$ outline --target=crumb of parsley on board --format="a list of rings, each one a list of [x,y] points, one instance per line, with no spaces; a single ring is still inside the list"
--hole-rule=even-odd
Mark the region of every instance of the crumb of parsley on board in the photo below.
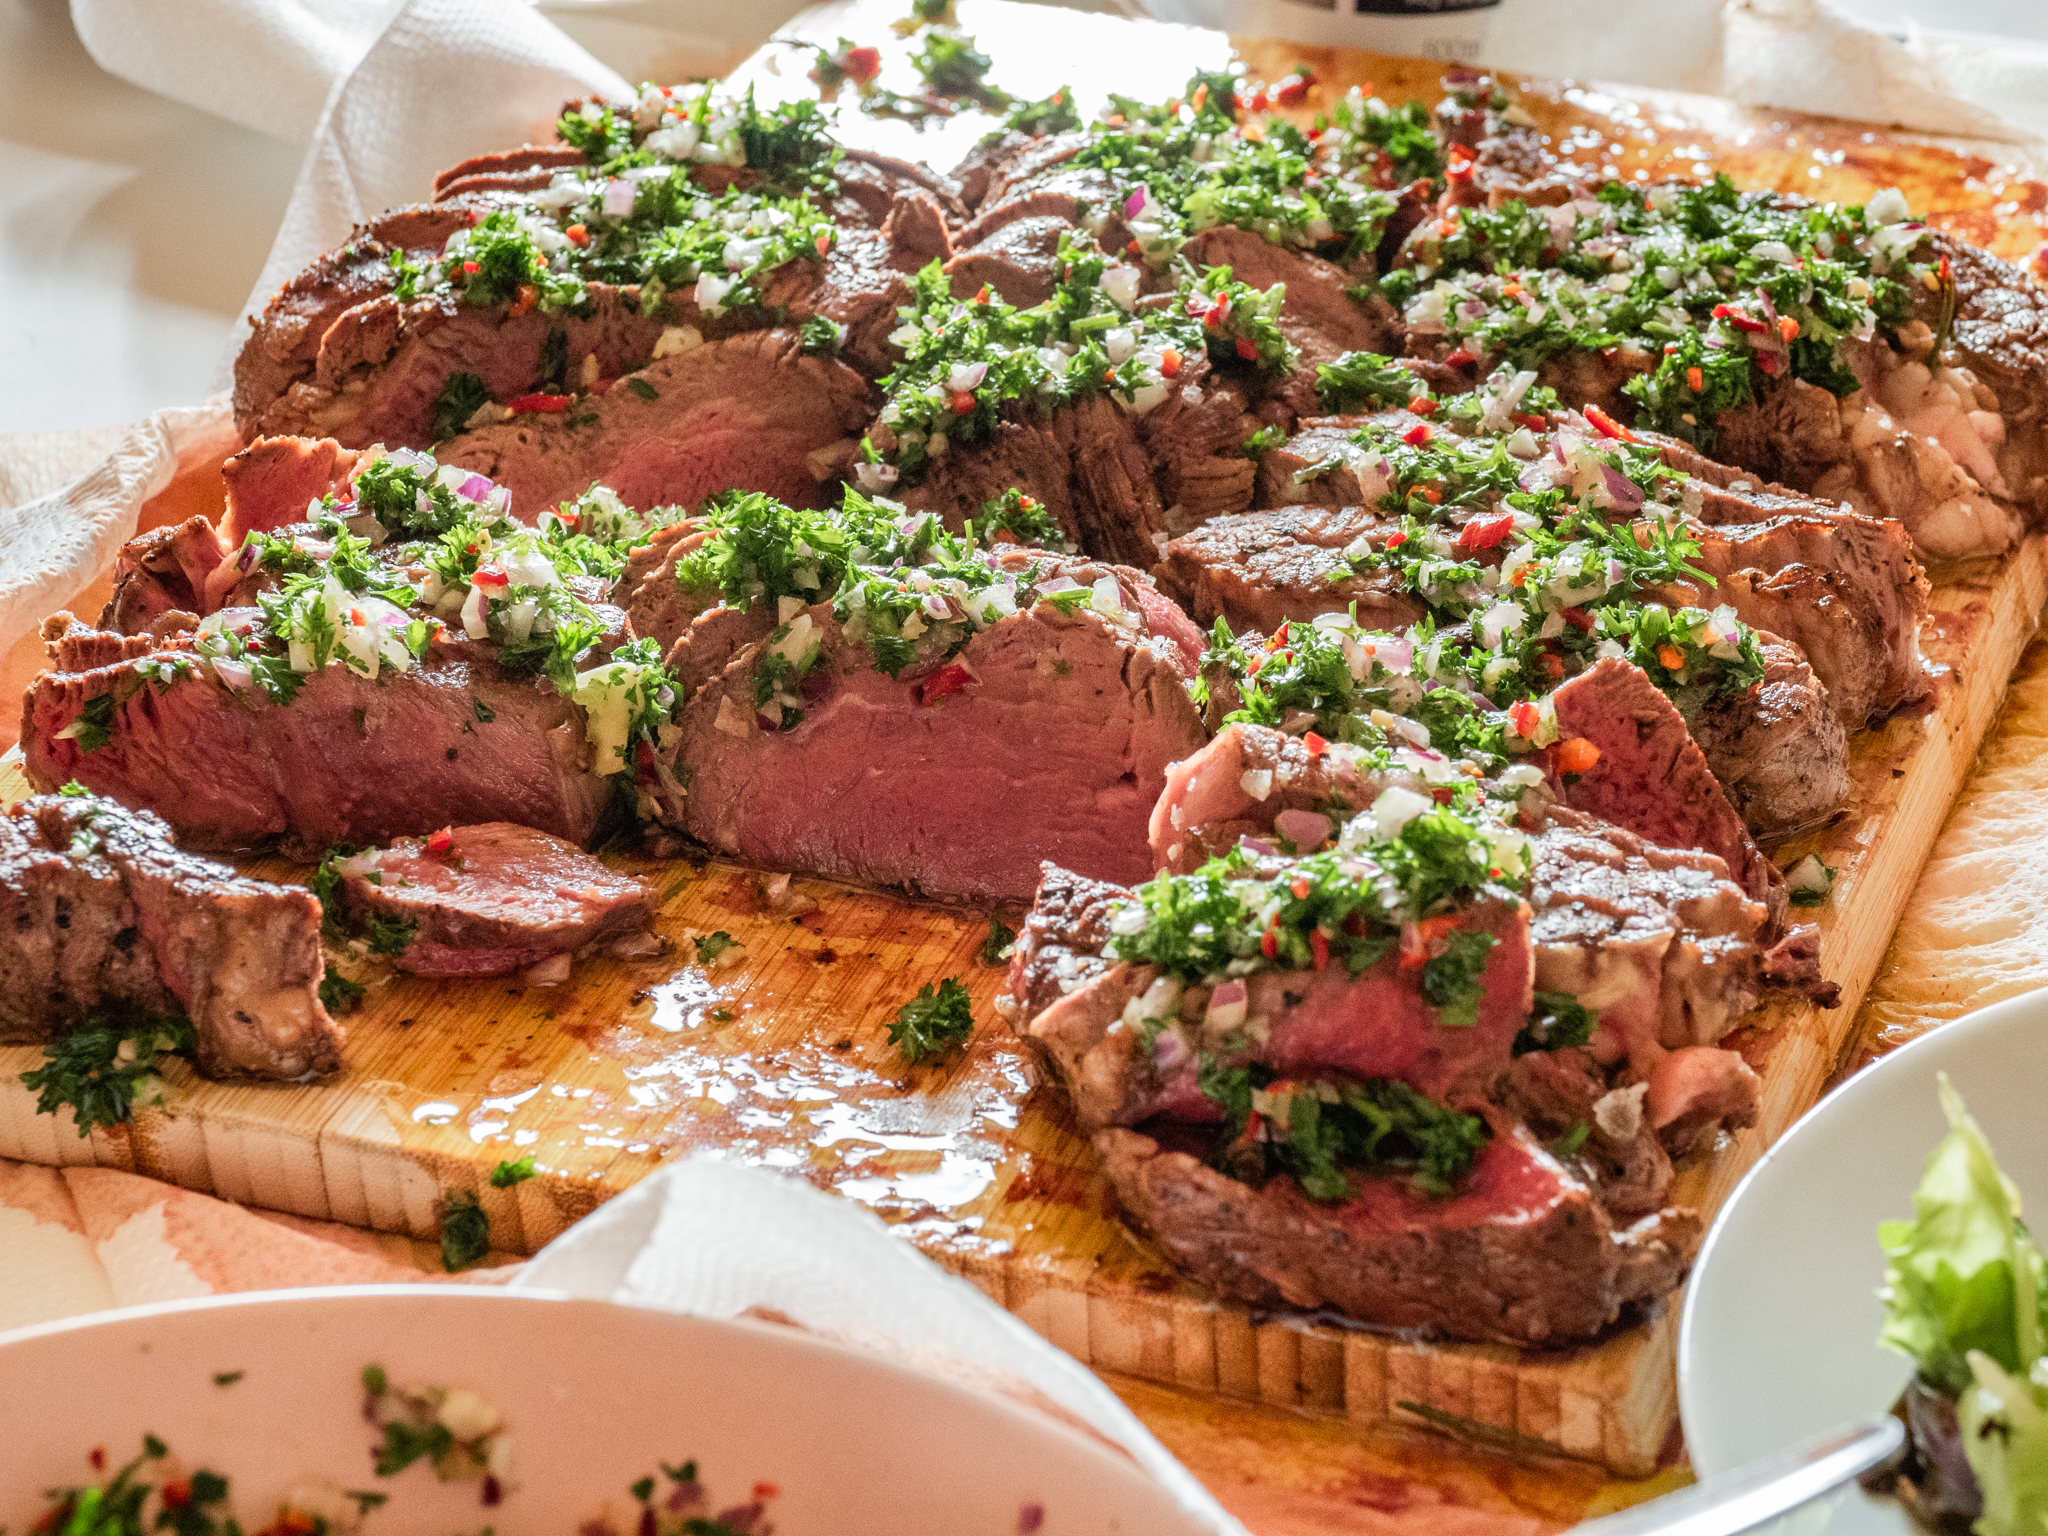
[[[948,977],[935,985],[923,984],[915,998],[901,1006],[889,1029],[889,1040],[909,1064],[918,1065],[941,1058],[973,1037],[970,995],[958,977]]]

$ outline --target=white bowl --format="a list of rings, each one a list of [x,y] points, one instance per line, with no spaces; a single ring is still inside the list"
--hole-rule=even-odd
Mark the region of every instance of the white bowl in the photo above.
[[[1723,1472],[1857,1417],[1888,1408],[1911,1375],[1911,1362],[1876,1343],[1883,1312],[1877,1297],[1885,1263],[1874,1232],[1880,1220],[1908,1218],[1925,1160],[1948,1129],[1937,1100],[1936,1075],[1946,1072],[1989,1137],[2002,1166],[2026,1198],[2048,1207],[2048,1135],[2042,1135],[2042,1106],[2048,1102],[2048,990],[2005,1001],[1933,1031],[1849,1080],[1794,1126],[1742,1182],[1708,1234],[1688,1286],[1679,1340],[1679,1394],[1687,1446],[1702,1477]],[[1917,1529],[1895,1502],[1858,1492],[1835,1507],[1828,1531],[1898,1534]]]
[[[633,1530],[632,1482],[694,1457],[715,1510],[747,1501],[756,1481],[778,1486],[771,1517],[780,1536],[1014,1536],[1040,1505],[1043,1533],[1197,1533],[1201,1528],[1122,1454],[1034,1412],[784,1327],[662,1313],[564,1297],[419,1286],[279,1292],[139,1308],[0,1335],[0,1527],[26,1531],[45,1507],[44,1489],[92,1481],[87,1454],[103,1446],[111,1469],[135,1455],[146,1432],[160,1436],[189,1469],[203,1466],[227,1476],[245,1530],[267,1526],[284,1496],[313,1478],[392,1495],[363,1522],[364,1536],[494,1528],[499,1536],[569,1536],[608,1507],[618,1529]],[[360,1377],[366,1363],[384,1365],[393,1383],[469,1387],[501,1410],[514,1446],[511,1491],[499,1507],[482,1508],[478,1483],[441,1484],[423,1462],[390,1479],[372,1475]],[[215,1375],[239,1371],[239,1381],[216,1386]]]

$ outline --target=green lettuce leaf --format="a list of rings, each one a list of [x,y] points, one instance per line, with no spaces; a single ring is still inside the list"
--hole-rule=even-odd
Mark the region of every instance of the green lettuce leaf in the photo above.
[[[1958,1417],[1965,1454],[1983,1495],[1983,1511],[1972,1527],[1975,1536],[2038,1536],[2048,1528],[2048,1391],[2034,1381],[2009,1374],[1984,1353],[1974,1350],[1967,1357],[1973,1380],[1958,1398]]]
[[[2021,1222],[2019,1193],[1999,1170],[1988,1142],[1944,1074],[1938,1087],[1951,1130],[1928,1159],[1915,1199],[1914,1220],[1882,1223],[1877,1232],[1888,1261],[1881,1296],[1887,1309],[1880,1342],[1914,1359],[1926,1384],[1952,1397],[1960,1396],[1973,1379],[1970,1353],[1981,1352],[2007,1376],[2024,1378],[2042,1354],[2043,1255]]]

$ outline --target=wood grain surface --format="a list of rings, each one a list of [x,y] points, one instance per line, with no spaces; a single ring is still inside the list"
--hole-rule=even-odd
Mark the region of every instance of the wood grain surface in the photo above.
[[[1551,1353],[1433,1345],[1304,1317],[1255,1315],[1176,1279],[1156,1249],[1118,1225],[1091,1150],[986,1004],[1001,975],[976,960],[987,918],[799,878],[778,908],[747,869],[607,857],[656,881],[670,954],[652,963],[581,961],[565,986],[380,977],[351,1030],[346,1072],[310,1086],[207,1083],[174,1065],[172,1100],[120,1131],[79,1138],[67,1123],[37,1115],[15,1076],[38,1061],[33,1049],[0,1049],[0,1155],[50,1163],[93,1162],[147,1173],[248,1203],[424,1238],[447,1190],[474,1190],[491,1220],[494,1246],[529,1252],[667,1159],[703,1148],[787,1171],[860,1201],[1078,1358],[1121,1376],[1373,1425],[1414,1424],[1413,1403],[1639,1478],[1654,1470],[1675,1418],[1672,1310],[1588,1348]],[[1831,905],[1820,912],[1824,972],[1844,987],[1840,1010],[1780,1005],[1758,1013],[1736,1041],[1766,1083],[1761,1124],[1682,1164],[1676,1196],[1711,1213],[1760,1154],[1822,1091],[1928,850],[1998,705],[2048,589],[2048,539],[2037,537],[2008,559],[1939,573],[1925,652],[1946,671],[1932,708],[1856,738],[1852,805],[1831,827],[1773,852],[1781,865],[1814,850],[1843,870]],[[1816,121],[1750,119],[1714,103],[1530,86],[1524,98],[1577,157],[1624,175],[1724,167],[1744,183],[1854,199],[1890,183],[1972,238],[2016,254],[2038,242],[2042,187],[1953,151]],[[906,1069],[886,1043],[887,1021],[920,984],[959,974],[975,996],[979,1035],[955,1061]],[[1054,63],[1078,88],[1090,77],[1125,90],[1126,57],[1178,80],[1209,46],[1198,35],[1085,17],[1129,48],[1065,51]],[[1244,42],[1255,72],[1273,76],[1306,57],[1333,92],[1370,79],[1385,96],[1434,97],[1436,65]],[[805,33],[881,41],[898,6],[861,3],[798,23]],[[1006,56],[988,34],[1042,26],[1044,14],[985,0],[960,7],[1007,79]],[[775,46],[743,67],[749,77],[799,89],[802,54]],[[738,963],[709,971],[693,962],[692,939],[721,929],[745,941]],[[531,1152],[541,1175],[506,1191],[488,1185],[494,1164]],[[254,858],[248,873],[297,881],[302,869]]]

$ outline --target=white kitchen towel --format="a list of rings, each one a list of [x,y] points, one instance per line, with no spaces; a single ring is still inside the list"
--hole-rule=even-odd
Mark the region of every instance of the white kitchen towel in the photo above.
[[[109,456],[66,487],[0,512],[0,655],[36,628],[44,617],[68,605],[112,565],[122,545],[135,534],[142,505],[171,483],[183,460],[187,468],[209,455],[216,461],[236,448],[226,404],[217,400],[206,405],[163,411],[131,429]]]
[[[512,1288],[554,1291],[715,1318],[760,1313],[1029,1400],[1037,1396],[1121,1446],[1209,1528],[1227,1536],[1245,1536],[1242,1528],[1097,1377],[967,1283],[940,1270],[864,1208],[790,1178],[701,1154],[664,1168],[578,1223],[525,1264]]]
[[[319,254],[343,242],[353,227],[387,209],[429,197],[434,175],[465,158],[543,136],[565,100],[588,94],[624,96],[629,85],[523,0],[360,0],[315,5],[312,0],[208,0],[172,6],[157,0],[72,0],[73,23],[102,67],[153,90],[291,138],[314,106],[309,146],[290,204],[243,317],[259,312],[275,289]],[[244,334],[239,324],[230,338],[230,361]]]

